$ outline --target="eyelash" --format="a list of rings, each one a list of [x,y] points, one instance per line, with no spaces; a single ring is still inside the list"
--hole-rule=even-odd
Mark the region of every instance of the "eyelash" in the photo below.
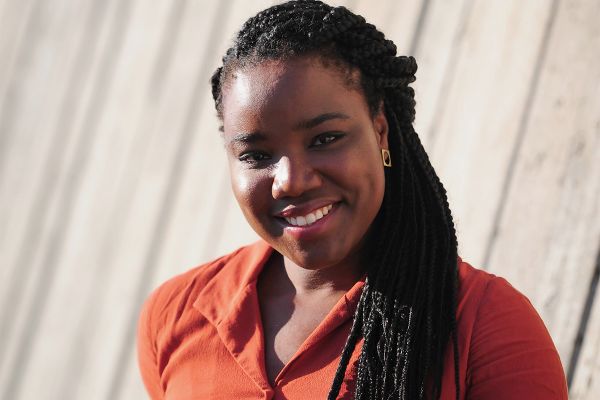
[[[329,132],[318,135],[313,142],[310,147],[319,147],[326,146],[337,141],[346,135],[342,133],[336,132]],[[249,151],[242,154],[238,157],[239,161],[247,163],[253,165],[257,165],[271,158],[267,153],[256,151]],[[324,143],[316,145],[314,143],[320,140],[327,139],[332,139],[333,140],[325,141]],[[257,156],[265,158],[257,159],[256,160]]]
[[[335,142],[344,136],[344,134],[337,132],[328,132],[323,134],[319,135],[315,138],[315,141],[324,138],[333,138],[333,140],[325,142],[324,144],[318,145],[316,146],[318,147],[326,145]]]
[[[251,164],[256,164],[261,162],[268,158],[268,154],[256,151],[249,151],[239,156],[239,161],[245,162]],[[256,155],[263,156],[267,156],[263,159],[259,160],[253,159]]]

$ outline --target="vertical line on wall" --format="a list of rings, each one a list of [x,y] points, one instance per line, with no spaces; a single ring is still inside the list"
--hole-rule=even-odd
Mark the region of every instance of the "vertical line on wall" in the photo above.
[[[34,268],[35,251],[39,248],[42,234],[44,221],[50,212],[51,203],[55,200],[59,178],[60,163],[64,156],[65,149],[73,134],[72,124],[74,120],[72,114],[75,103],[80,101],[82,89],[81,83],[88,75],[91,68],[91,59],[98,40],[100,28],[105,12],[105,2],[97,2],[90,9],[88,16],[90,27],[85,38],[81,39],[77,53],[78,57],[73,68],[72,78],[69,82],[59,110],[59,117],[55,125],[49,129],[53,136],[52,144],[46,153],[41,172],[42,177],[34,194],[34,200],[25,222],[26,226],[15,263],[18,267],[14,267],[9,280],[11,284],[9,290],[3,294],[2,303],[3,307],[0,313],[0,363],[9,363],[5,356],[11,332],[14,328],[13,318],[14,312],[19,310],[22,302],[26,283]],[[36,287],[45,283],[39,278]]]
[[[567,368],[567,384],[570,389],[577,369],[579,358],[587,332],[587,328],[596,296],[598,284],[600,277],[600,246],[599,244],[594,271],[588,289],[577,332],[574,341],[573,349]]]
[[[216,201],[213,209],[218,210],[213,213],[212,217],[207,225],[208,229],[211,233],[211,240],[206,240],[199,254],[201,254],[205,259],[217,257],[213,252],[216,244],[219,243],[223,236],[225,228],[223,222],[231,211],[231,206],[222,207],[225,205],[229,205],[229,195],[230,197],[229,186],[230,184],[228,168],[225,168],[221,173],[220,179],[221,183],[218,187],[218,193],[216,197]],[[237,201],[235,205],[237,207]]]
[[[170,65],[173,59],[173,53],[175,49],[174,39],[178,37],[185,8],[186,0],[180,0],[175,2],[169,16],[169,20],[166,34],[162,38],[158,52],[159,56],[158,61],[153,68],[149,82],[150,92],[149,97],[157,97],[162,96],[162,86],[166,80],[164,79],[165,71],[170,70]]]
[[[424,132],[423,138],[427,139],[430,148],[433,150],[436,133],[439,128],[441,119],[444,112],[449,90],[454,76],[460,55],[460,44],[464,37],[473,7],[474,0],[465,0],[463,4],[459,19],[459,28],[457,29],[452,42],[452,50],[450,53],[450,58],[447,64],[441,86],[434,107],[433,120],[427,132]],[[416,52],[419,47],[415,47]],[[414,45],[419,46],[418,43]]]
[[[6,102],[7,93],[11,92],[10,88],[15,82],[13,75],[24,62],[30,58],[30,52],[33,46],[31,45],[34,41],[34,37],[39,28],[39,18],[43,1],[30,0],[25,6],[26,10],[24,14],[19,17],[23,22],[20,28],[11,36],[15,45],[14,55],[10,60],[6,58],[6,54],[3,54],[3,63],[7,66],[3,72],[4,74],[3,78],[4,84],[0,83],[0,121],[6,116],[2,112],[2,105]],[[5,15],[2,5],[0,3],[0,23]]]
[[[115,63],[110,55],[118,53],[122,43],[120,39],[129,15],[129,1],[118,1],[114,16],[115,22],[102,57],[96,85],[97,90],[86,108],[80,134],[76,139],[75,149],[73,159],[66,170],[68,184],[62,194],[58,193],[59,199],[57,216],[54,220],[51,228],[52,234],[49,244],[44,250],[44,265],[35,285],[34,297],[27,313],[27,319],[18,346],[17,354],[9,382],[3,393],[2,399],[17,399],[30,357],[33,342],[41,319],[44,314],[46,301],[51,292],[56,275],[55,271],[58,265],[64,244],[64,238],[68,229],[80,185],[88,164],[88,155],[97,136],[97,120],[106,101],[108,89],[113,75]],[[44,198],[43,191],[40,197]]]
[[[215,54],[219,36],[223,33],[224,24],[218,21],[226,18],[231,4],[231,0],[218,1],[218,6],[209,36],[208,45],[203,55],[204,60],[197,77],[186,114],[184,123],[166,188],[165,189],[157,220],[144,262],[145,267],[137,286],[132,304],[132,308],[129,312],[130,317],[115,365],[107,398],[112,399],[119,398],[123,385],[128,360],[134,348],[138,315],[141,306],[147,294],[154,275],[164,239],[164,235],[173,210],[173,204],[181,187],[182,170],[190,153],[190,144],[194,135],[197,111],[202,109],[203,95],[207,89],[209,73],[211,66],[209,55]]]
[[[106,302],[107,290],[100,290],[89,295],[86,300],[85,312],[76,335],[69,353],[64,356],[69,358],[67,364],[69,370],[62,382],[58,392],[63,400],[75,398],[78,388],[78,383],[88,361],[89,353],[94,350],[86,344],[90,336],[90,331],[97,322],[99,307]],[[163,36],[157,51],[157,61],[152,68],[150,81],[152,94],[147,96],[161,97],[161,83],[165,81],[164,76],[169,67],[172,57],[173,49],[181,27],[181,22],[184,11],[185,0],[171,1],[171,7],[164,30]],[[113,255],[114,251],[105,240],[103,244],[105,248],[100,254],[102,260],[98,260],[93,280],[97,287],[105,287],[110,276],[105,269],[110,264],[109,255]],[[124,220],[123,214],[120,209],[116,212],[119,216],[110,219],[114,221],[120,221]],[[130,203],[126,199],[116,203],[116,205]],[[127,37],[122,37],[120,41],[125,42]]]
[[[518,158],[527,129],[531,112],[538,90],[542,69],[546,61],[550,40],[557,14],[559,0],[553,0],[551,6],[550,12],[545,25],[544,32],[537,59],[533,72],[532,80],[520,120],[515,142],[513,146],[508,164],[508,168],[501,189],[498,203],[494,216],[491,230],[489,234],[482,264],[483,269],[488,268],[494,248],[499,229],[504,213],[506,207],[506,203],[515,172],[515,167],[518,162]]]
[[[31,0],[29,4],[29,9],[24,19],[24,27],[21,35],[17,34],[15,40],[18,40],[16,55],[8,67],[4,77],[6,84],[0,86],[0,181],[4,172],[4,163],[7,157],[5,155],[9,145],[9,136],[11,133],[15,113],[13,108],[12,95],[18,83],[18,79],[15,79],[15,71],[23,66],[30,57],[31,50],[33,47],[33,38],[37,30],[40,10],[42,1]]]
[[[422,0],[417,22],[416,22],[412,37],[408,55],[414,56],[418,48],[425,23],[426,18],[429,8],[430,0]]]

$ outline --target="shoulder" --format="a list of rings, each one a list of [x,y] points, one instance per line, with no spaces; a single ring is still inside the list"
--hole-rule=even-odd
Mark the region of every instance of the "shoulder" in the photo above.
[[[511,340],[512,336],[521,336],[520,341],[526,335],[538,336],[543,339],[550,339],[549,334],[541,318],[528,298],[505,279],[494,274],[479,269],[462,260],[459,263],[459,282],[457,316],[463,326],[468,328],[471,346],[476,346],[479,341],[489,341],[491,337],[507,342]],[[504,335],[493,334],[501,331]]]
[[[461,260],[459,264],[459,283],[457,317],[458,326],[466,368],[466,376],[469,398],[484,398],[488,395],[503,393],[511,398],[550,399],[566,399],[566,384],[563,368],[556,348],[544,323],[532,304],[526,296],[511,285],[506,279],[476,268]]]
[[[496,275],[472,266],[471,264],[459,258],[458,269],[459,280],[458,299],[458,314],[463,314],[474,319],[478,316],[481,306],[488,308],[502,305],[504,308],[507,304],[516,305],[520,305],[530,311],[535,311],[528,298],[522,293],[516,289],[505,279]]]
[[[459,260],[459,277],[458,304],[457,310],[458,316],[469,321],[476,328],[481,328],[483,322],[490,320],[498,322],[518,321],[520,325],[531,327],[531,324],[536,325],[547,333],[546,329],[539,315],[528,298],[502,277],[496,275],[474,267],[463,260]]]
[[[207,285],[214,283],[215,279],[226,271],[231,270],[236,274],[236,268],[245,266],[249,254],[257,253],[260,249],[257,243],[241,248],[207,263],[199,265],[171,278],[152,291],[143,304],[137,323],[136,342],[138,365],[145,385],[152,398],[164,398],[165,394],[161,376],[165,365],[164,361],[173,350],[172,343],[188,335],[192,327],[196,328],[204,323],[193,307],[194,301]],[[224,283],[231,280],[223,279]]]

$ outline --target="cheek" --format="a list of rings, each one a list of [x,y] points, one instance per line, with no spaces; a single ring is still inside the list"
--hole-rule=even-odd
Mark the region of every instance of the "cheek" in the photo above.
[[[246,208],[248,205],[252,205],[250,201],[253,197],[252,193],[256,191],[256,182],[247,174],[240,173],[232,170],[230,177],[232,189],[235,197],[239,204],[242,209]]]
[[[269,201],[264,197],[270,195],[270,189],[264,177],[258,174],[247,171],[236,171],[235,169],[231,169],[230,180],[233,193],[241,209],[248,218],[257,210],[260,210],[265,207],[267,201]]]
[[[360,207],[365,210],[365,216],[372,217],[376,214],[380,207],[383,199],[385,188],[385,174],[384,169],[378,149],[371,149],[371,151],[361,153],[360,160],[353,165],[349,170],[348,176],[354,179],[355,185],[355,189],[359,198]]]
[[[360,189],[372,196],[376,194],[380,194],[384,190],[385,180],[384,167],[381,158],[381,154],[378,146],[368,142],[356,147],[361,150],[354,151],[353,155],[349,158],[348,163],[343,167],[347,171],[346,176],[357,185],[361,185]]]
[[[369,188],[365,191],[370,194],[367,199],[372,208],[378,211],[382,201],[384,195],[385,187],[385,175],[383,167],[376,164],[368,173],[368,177],[365,181]]]

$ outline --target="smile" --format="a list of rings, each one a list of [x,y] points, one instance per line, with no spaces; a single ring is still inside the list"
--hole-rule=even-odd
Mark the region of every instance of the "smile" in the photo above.
[[[302,216],[292,217],[286,217],[284,218],[290,225],[295,226],[308,226],[313,224],[322,218],[329,213],[333,206],[333,203],[313,211],[307,214]]]

